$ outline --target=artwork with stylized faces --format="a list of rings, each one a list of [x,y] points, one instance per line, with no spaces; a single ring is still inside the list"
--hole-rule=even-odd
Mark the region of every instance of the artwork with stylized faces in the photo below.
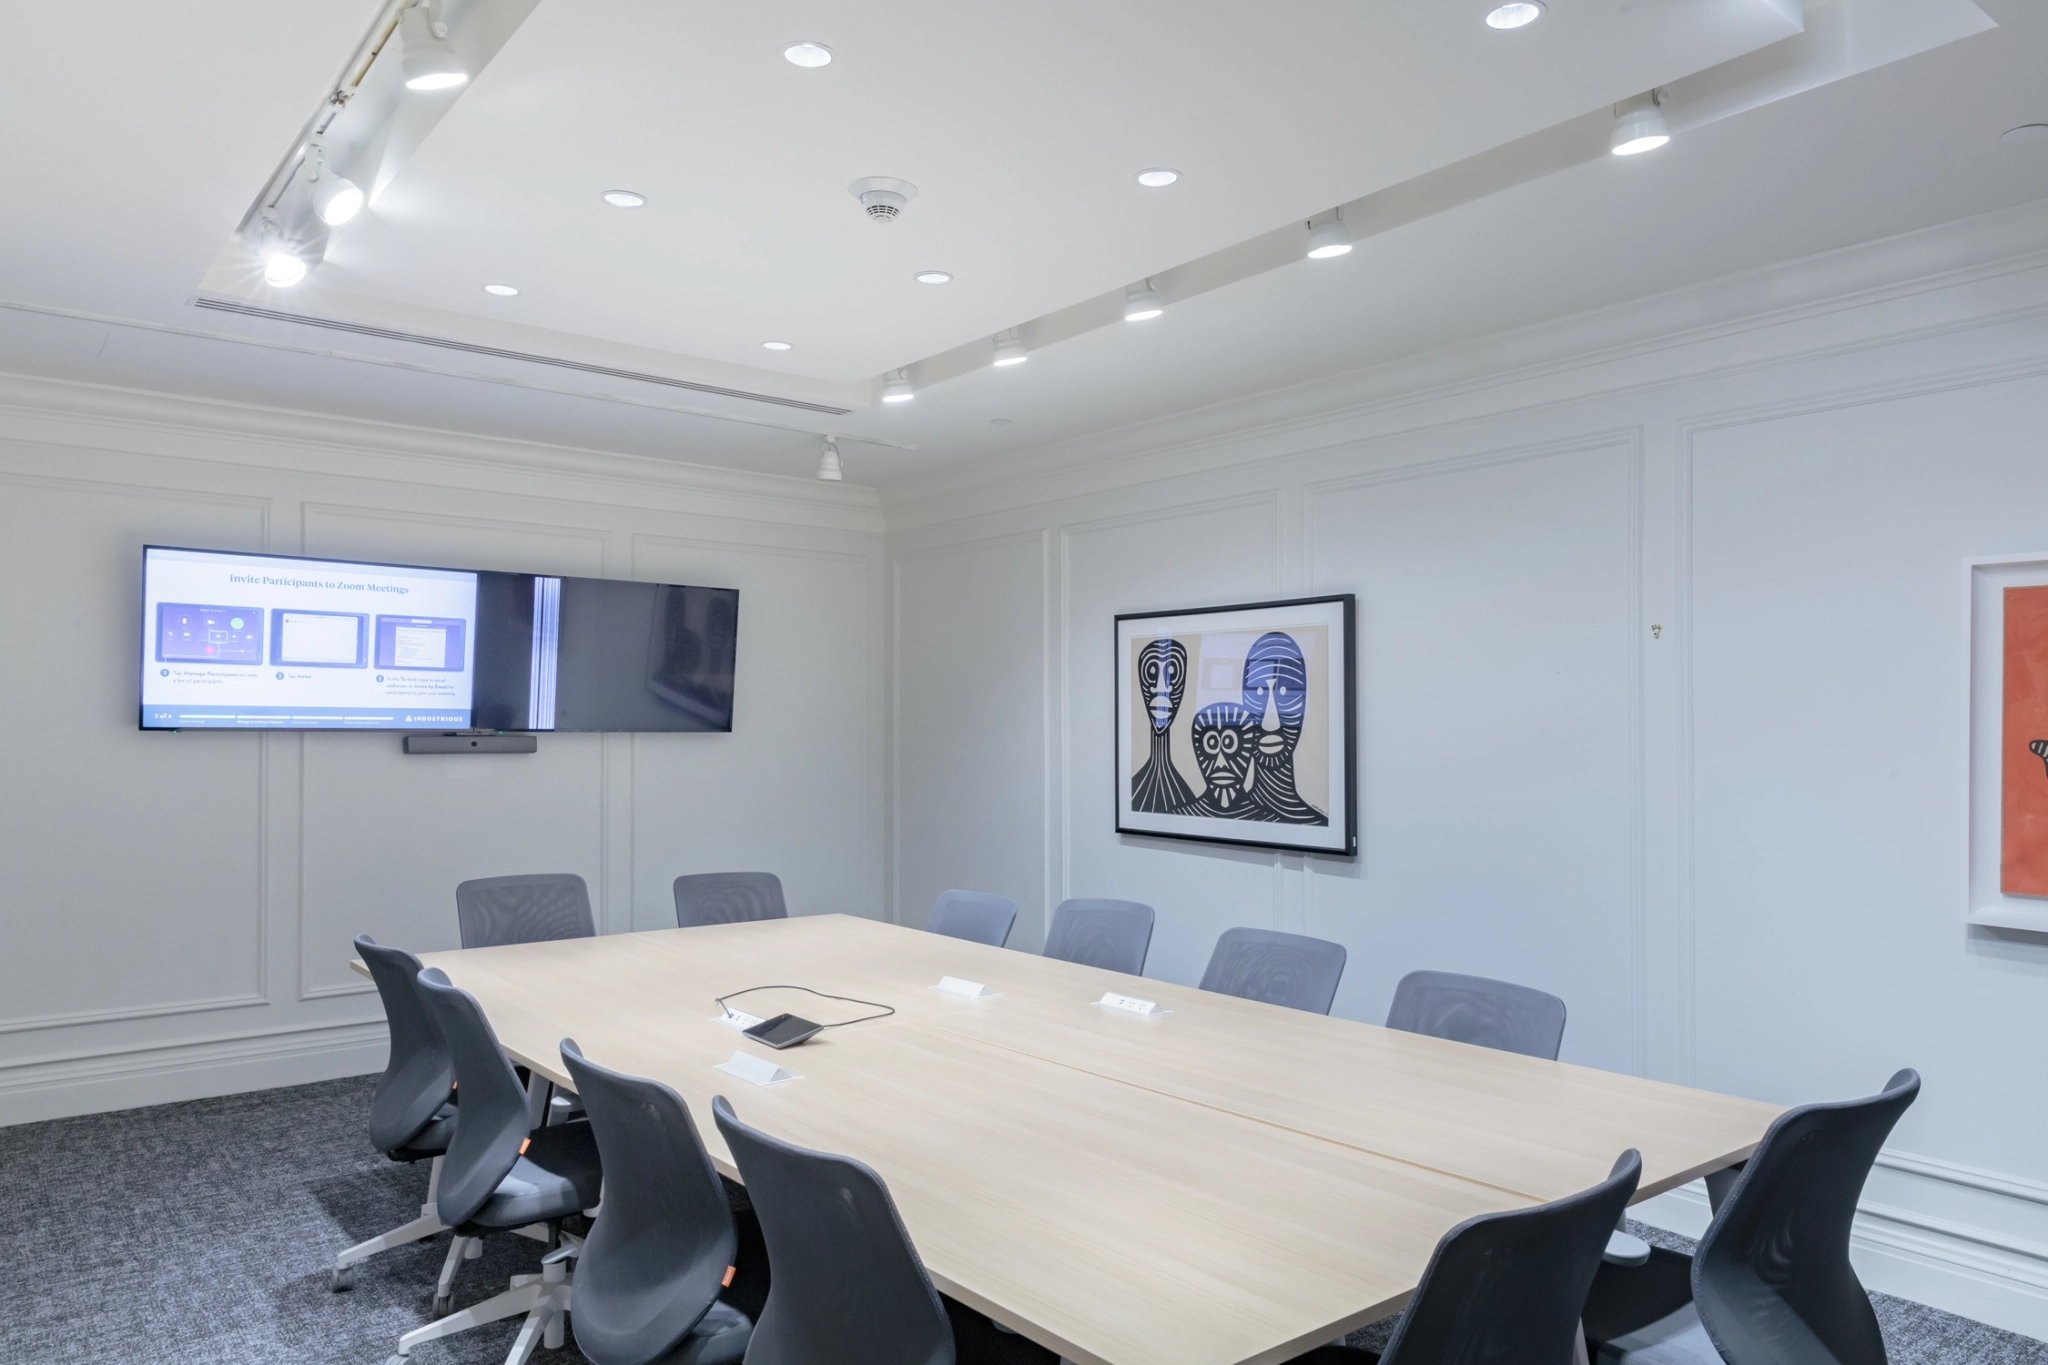
[[[1355,767],[1351,702],[1353,598],[1346,596],[1247,606],[1122,616],[1116,619],[1118,830],[1124,832],[1342,854],[1355,854]]]

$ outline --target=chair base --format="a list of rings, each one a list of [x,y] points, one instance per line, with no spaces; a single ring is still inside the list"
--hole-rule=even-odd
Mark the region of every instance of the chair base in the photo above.
[[[513,1276],[507,1291],[403,1335],[388,1365],[401,1365],[418,1345],[490,1323],[523,1314],[526,1318],[506,1359],[506,1365],[525,1365],[537,1347],[559,1350],[565,1342],[566,1318],[572,1303],[573,1279],[567,1264],[580,1248],[566,1245],[545,1256],[541,1274]]]
[[[381,1252],[429,1238],[447,1229],[438,1216],[437,1189],[443,1158],[437,1155],[432,1161],[426,1202],[421,1205],[419,1217],[391,1231],[348,1248],[337,1255],[331,1279],[331,1290],[341,1292],[354,1288],[354,1266]]]

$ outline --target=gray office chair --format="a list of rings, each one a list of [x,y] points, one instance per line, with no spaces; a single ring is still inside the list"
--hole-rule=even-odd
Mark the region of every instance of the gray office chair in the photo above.
[[[1346,951],[1340,944],[1305,936],[1267,930],[1234,927],[1220,935],[1200,984],[1202,989],[1321,1014],[1328,1014],[1347,959]]]
[[[460,1100],[438,1191],[438,1215],[456,1234],[436,1292],[435,1312],[444,1312],[451,1304],[450,1279],[469,1242],[488,1234],[545,1225],[551,1249],[542,1258],[541,1275],[516,1277],[510,1290],[408,1333],[400,1339],[393,1365],[422,1343],[510,1317],[525,1315],[506,1365],[523,1365],[538,1343],[557,1350],[563,1343],[571,1286],[567,1263],[581,1244],[561,1230],[561,1220],[597,1205],[603,1180],[599,1153],[590,1124],[580,1121],[530,1129],[526,1095],[477,1002],[434,967],[416,977],[422,1000],[449,1050]]]
[[[929,932],[997,947],[1005,946],[1017,912],[1017,901],[990,894],[961,890],[948,890],[937,898],[925,928]]]
[[[587,1111],[604,1170],[604,1202],[579,1255],[571,1311],[578,1350],[595,1365],[728,1365],[743,1358],[752,1332],[750,1319],[719,1299],[722,1282],[736,1258],[737,1238],[724,1190],[683,1100],[666,1085],[617,1073],[587,1060],[573,1040],[562,1040],[561,1055]]]
[[[1608,1233],[1635,1192],[1641,1172],[1640,1155],[1632,1149],[1621,1154],[1607,1180],[1582,1192],[1536,1207],[1474,1217],[1451,1229],[1439,1242],[1401,1320],[1382,1354],[1340,1346],[1324,1346],[1296,1359],[1298,1365],[1443,1365],[1571,1365],[1579,1342],[1579,1313],[1600,1262]]]
[[[595,936],[596,931],[586,884],[580,876],[566,872],[481,878],[463,882],[455,889],[461,945],[464,949]]]
[[[685,927],[788,918],[781,882],[775,874],[762,872],[688,874],[674,879],[673,892],[678,927]]]
[[[791,1145],[740,1122],[724,1096],[716,1096],[712,1109],[759,1219],[768,1252],[770,1290],[749,1346],[746,1365],[953,1365],[956,1349],[948,1314],[921,1263],[880,1176],[860,1162]]]
[[[1486,978],[1434,971],[1413,971],[1398,983],[1385,1027],[1555,1061],[1558,1055],[1566,1020],[1566,1004],[1557,997],[1535,989]]]
[[[1778,1117],[1735,1179],[1710,1183],[1710,1197],[1719,1199],[1713,1219],[1691,1258],[1658,1247],[1640,1270],[1603,1266],[1585,1308],[1587,1335],[1596,1360],[1641,1365],[1883,1365],[1888,1360],[1874,1310],[1848,1259],[1848,1242],[1859,1196],[1882,1144],[1921,1088],[1918,1073],[1908,1068],[1893,1075],[1881,1093],[1861,1100],[1800,1106]]]
[[[354,1287],[355,1265],[380,1252],[428,1238],[446,1229],[437,1212],[437,1190],[444,1154],[455,1125],[453,1065],[419,998],[415,980],[421,964],[409,952],[376,944],[368,935],[360,935],[353,942],[381,997],[390,1036],[387,1066],[374,1087],[369,1122],[371,1140],[390,1160],[408,1163],[431,1160],[428,1191],[418,1217],[396,1229],[348,1248],[337,1255],[330,1285],[337,1293]]]
[[[1055,910],[1043,952],[1044,956],[1136,976],[1142,975],[1155,919],[1153,907],[1133,901],[1077,898],[1064,901]]]

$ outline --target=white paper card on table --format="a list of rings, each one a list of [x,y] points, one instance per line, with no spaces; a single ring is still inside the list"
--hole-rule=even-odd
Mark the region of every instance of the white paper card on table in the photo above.
[[[727,1062],[715,1065],[717,1069],[757,1085],[768,1085],[798,1079],[798,1076],[781,1068],[771,1061],[736,1050]]]
[[[1109,1008],[1144,1016],[1160,1015],[1169,1012],[1155,1002],[1108,991],[1096,1004],[1102,1007]]]
[[[932,990],[963,998],[975,999],[993,997],[996,993],[980,983],[945,975]]]
[[[753,1015],[727,1006],[721,1015],[712,1017],[712,1021],[737,1030],[742,1030],[756,1026],[764,1021],[762,1017]]]

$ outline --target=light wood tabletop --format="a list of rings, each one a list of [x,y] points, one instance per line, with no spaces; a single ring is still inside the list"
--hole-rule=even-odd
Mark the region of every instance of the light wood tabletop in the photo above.
[[[725,1093],[741,1117],[784,1139],[865,1160],[887,1181],[921,1256],[941,1289],[1069,1358],[1094,1365],[1269,1365],[1401,1307],[1442,1234],[1464,1218],[1557,1197],[1596,1182],[1626,1146],[1644,1152],[1644,1196],[1747,1157],[1778,1107],[1316,1016],[844,916],[818,916],[422,955],[478,999],[509,1056],[566,1086],[558,1043],[572,1036],[594,1061],[669,1084],[685,1099],[720,1170],[737,1175],[710,1115],[710,1097]],[[890,1017],[828,1029],[809,1044],[776,1053],[716,1021],[715,996],[759,985],[796,985],[893,1007]],[[821,1023],[856,1019],[872,1007],[781,989],[748,994],[731,1003],[757,1016],[789,1010]],[[759,1088],[713,1068],[738,1049],[775,1061],[800,1079]],[[1168,1013],[1140,1018],[1093,1004],[1107,990],[1158,1001]],[[967,1000],[930,989],[945,975],[981,982],[996,994]]]

